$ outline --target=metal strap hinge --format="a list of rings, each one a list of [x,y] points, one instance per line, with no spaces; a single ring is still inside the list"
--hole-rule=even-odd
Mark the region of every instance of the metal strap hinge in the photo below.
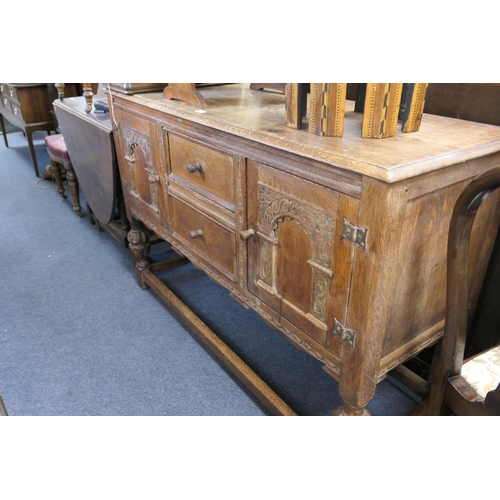
[[[356,331],[349,329],[344,326],[334,317],[334,325],[333,329],[332,334],[339,337],[341,341],[345,341],[351,345],[354,349],[354,340],[355,342]]]
[[[357,243],[364,249],[366,249],[366,240],[368,228],[360,228],[350,224],[344,217],[343,222],[343,228],[341,240],[347,239],[348,240]]]

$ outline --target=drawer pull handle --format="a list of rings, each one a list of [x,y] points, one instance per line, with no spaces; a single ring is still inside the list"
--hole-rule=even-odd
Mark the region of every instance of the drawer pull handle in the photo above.
[[[4,103],[7,104],[8,103],[8,99],[6,98],[4,98]]]
[[[244,230],[240,231],[240,239],[244,241],[245,241],[251,238],[255,235],[255,233],[253,229],[247,229],[249,230]]]
[[[203,231],[201,229],[197,229],[190,232],[190,235],[192,239],[198,238],[203,236]]]
[[[0,85],[0,92],[3,92],[4,90],[4,86],[2,85]]]
[[[187,169],[189,173],[202,172],[202,167],[200,163],[192,163],[187,166]]]
[[[150,175],[149,178],[149,182],[152,184],[159,182],[160,179],[158,175],[154,174],[156,175]]]
[[[11,97],[14,97],[14,91],[10,90],[10,92],[9,92]]]

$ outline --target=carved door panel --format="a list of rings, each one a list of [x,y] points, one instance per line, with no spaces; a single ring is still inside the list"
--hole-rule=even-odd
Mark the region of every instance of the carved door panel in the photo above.
[[[161,223],[166,220],[165,212],[166,210],[163,185],[163,178],[161,164],[160,143],[162,139],[157,126],[133,114],[118,110],[115,114],[121,130],[115,136],[119,143],[117,152],[123,188],[132,207],[137,207],[141,214],[145,214],[154,221]]]
[[[254,234],[248,241],[248,289],[280,315],[322,345],[340,354],[341,344],[335,330],[335,323],[344,324],[346,312],[353,255],[353,243],[342,239],[343,218],[356,220],[358,200],[308,181],[249,160],[248,169],[248,223]]]

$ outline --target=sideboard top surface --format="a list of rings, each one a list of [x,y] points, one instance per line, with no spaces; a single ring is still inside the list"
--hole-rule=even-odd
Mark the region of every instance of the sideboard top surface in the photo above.
[[[500,151],[500,127],[434,115],[424,114],[420,130],[412,133],[403,133],[400,129],[395,137],[380,139],[361,139],[362,113],[354,113],[354,101],[347,101],[343,137],[322,137],[309,133],[306,126],[299,131],[285,126],[285,95],[274,92],[251,90],[248,83],[199,88],[207,104],[207,109],[200,110],[180,101],[165,99],[161,93],[136,94],[128,96],[120,95],[120,98],[196,123],[316,160],[390,183],[401,181]]]

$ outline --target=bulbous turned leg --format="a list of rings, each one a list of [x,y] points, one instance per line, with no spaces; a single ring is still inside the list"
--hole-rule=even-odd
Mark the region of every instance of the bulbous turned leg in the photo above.
[[[60,163],[52,159],[50,159],[50,164],[52,168],[52,172],[57,188],[59,194],[62,198],[66,199],[67,197],[64,190]]]
[[[355,408],[350,406],[346,403],[343,404],[343,405],[338,408],[333,412],[332,416],[371,416],[371,414],[364,408]]]
[[[66,162],[66,176],[72,197],[73,201],[73,209],[79,217],[84,217],[84,214],[82,212],[82,208],[80,202],[79,191],[79,187],[76,175],[73,169],[71,162]]]
[[[137,276],[137,282],[142,289],[147,289],[148,285],[144,283],[142,273],[150,268],[150,263],[148,259],[150,248],[150,243],[148,235],[143,224],[139,220],[132,219],[131,224],[132,227],[127,236],[127,239],[129,243],[129,247],[134,257]]]

